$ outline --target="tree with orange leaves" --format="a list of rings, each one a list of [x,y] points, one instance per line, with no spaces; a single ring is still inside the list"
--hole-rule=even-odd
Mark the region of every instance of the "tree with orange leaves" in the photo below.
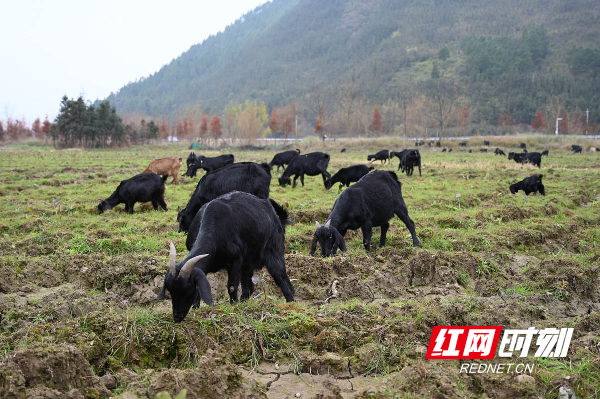
[[[169,125],[164,114],[163,113],[161,122],[159,124],[159,134],[161,138],[166,140],[168,138],[169,134]]]
[[[217,141],[220,136],[221,138],[222,132],[222,124],[219,117],[216,114],[212,119],[210,123],[210,127],[211,135],[215,140],[215,142]]]
[[[52,125],[50,121],[49,122],[47,114],[43,123],[42,122],[41,132],[44,137],[48,137],[50,133],[51,125]]]
[[[538,110],[534,119],[531,125],[533,128],[537,130],[546,127],[546,123],[543,116],[542,111]]]
[[[270,119],[269,122],[269,128],[271,129],[272,135],[281,129],[281,121],[279,117],[278,110],[274,108]]]
[[[468,108],[466,104],[464,104],[462,108],[458,111],[459,122],[459,126],[463,128],[465,128],[469,125],[470,121],[470,117]]]
[[[202,115],[200,124],[199,131],[200,139],[203,140],[206,135],[208,131],[208,116],[206,115]]]
[[[31,130],[34,132],[35,136],[35,137],[39,137],[39,136],[41,129],[41,125],[39,117],[38,119],[37,117],[33,123],[32,122],[32,126]]]
[[[319,114],[316,121],[314,134],[315,133],[320,135],[323,141],[325,141],[326,135],[324,134],[325,128],[324,113],[324,109],[322,105],[319,108]]]
[[[375,106],[373,109],[372,124],[372,129],[374,132],[381,133],[384,124],[383,121],[383,117],[381,114],[379,106]]]

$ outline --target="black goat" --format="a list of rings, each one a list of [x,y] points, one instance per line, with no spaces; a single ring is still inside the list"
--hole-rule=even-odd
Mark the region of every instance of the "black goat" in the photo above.
[[[201,178],[193,194],[184,209],[178,212],[177,220],[179,224],[179,232],[184,231],[189,232],[187,242],[189,250],[196,237],[192,237],[194,229],[190,227],[199,209],[206,203],[220,196],[233,191],[240,191],[247,192],[261,198],[265,199],[269,197],[271,177],[270,168],[266,163],[258,164],[251,162],[242,162],[228,165],[212,172],[208,173]]]
[[[542,157],[543,155],[548,156],[549,154],[549,150],[545,150],[541,152]]]
[[[513,159],[516,163],[531,163],[535,165],[539,168],[541,168],[541,154],[537,152],[525,153],[521,153],[509,152],[508,157],[509,160]]]
[[[462,141],[464,142],[460,142],[459,145],[459,146],[466,147],[468,143],[467,141]]]
[[[407,176],[412,176],[413,172],[415,166],[418,166],[419,172],[419,176],[421,176],[421,156],[419,150],[415,149],[408,149],[403,151],[401,162],[399,168],[403,172],[405,172]]]
[[[390,157],[389,150],[385,149],[380,151],[375,154],[368,155],[367,159],[368,161],[375,160],[380,160],[383,165],[386,161],[389,161]]]
[[[441,142],[439,139],[436,143],[436,147],[441,147]]]
[[[327,171],[327,169],[330,158],[329,154],[321,152],[313,152],[304,155],[300,155],[292,159],[290,163],[283,172],[282,176],[278,180],[281,187],[291,184],[294,189],[299,176],[302,184],[304,188],[304,175],[313,176],[321,174],[325,184],[326,179],[332,177]],[[293,185],[290,178],[292,175],[294,176]]]
[[[526,178],[519,182],[510,185],[509,187],[511,194],[516,194],[520,190],[524,191],[526,195],[533,193],[535,194],[539,191],[541,195],[545,195],[545,188],[542,182],[543,174],[537,174]]]
[[[346,148],[342,148],[340,152],[343,153],[347,152],[346,151]]]
[[[279,171],[280,167],[284,167],[289,164],[291,160],[300,154],[300,149],[291,150],[278,153],[274,156],[272,160],[269,164],[270,169],[271,168],[276,165],[277,167],[277,171]]]
[[[415,146],[422,146],[426,143],[423,141],[416,141],[415,144]]]
[[[197,158],[194,152],[192,151],[188,156],[186,161],[186,165],[188,169],[191,165],[196,164]]]
[[[226,154],[215,157],[210,158],[201,155],[197,156],[197,160],[193,165],[189,166],[185,174],[190,177],[195,177],[198,169],[204,169],[207,173],[223,167],[234,162],[234,154]]]
[[[483,143],[484,145],[489,146],[490,145],[490,141],[486,140],[484,140]]]
[[[486,148],[480,148],[480,152],[486,152],[489,150]]]
[[[447,150],[447,148],[443,148],[441,152],[446,152]]]
[[[469,149],[468,152],[471,153],[472,153],[472,149]]]
[[[285,225],[290,224],[287,211],[271,199],[260,199],[250,194],[236,191],[222,196],[204,205],[195,217],[200,219],[197,237],[191,250],[185,259],[177,264],[175,246],[171,243],[169,266],[162,289],[158,296],[159,300],[164,299],[167,289],[171,295],[174,322],[181,322],[187,315],[192,305],[198,306],[201,299],[211,306],[213,302],[211,288],[205,273],[213,273],[225,268],[228,273],[227,289],[232,303],[238,300],[238,286],[241,282],[242,289],[241,300],[248,299],[255,289],[252,280],[254,272],[265,266],[283,293],[287,302],[294,301],[294,288],[290,281],[285,268]]]
[[[503,150],[499,149],[501,148],[496,148],[494,151],[495,155],[500,155],[504,156],[506,155]]]
[[[337,172],[330,178],[325,181],[325,187],[328,191],[335,183],[340,183],[339,187],[340,191],[344,185],[348,187],[350,186],[350,183],[356,182],[365,175],[375,168],[364,165],[354,165],[346,168],[342,168]]]
[[[418,247],[420,243],[416,235],[414,223],[409,217],[407,208],[402,196],[401,185],[395,173],[388,171],[375,171],[366,175],[355,184],[343,191],[335,202],[333,209],[326,222],[323,226],[316,222],[316,229],[312,243],[310,255],[315,255],[317,243],[321,245],[321,252],[323,256],[335,255],[338,248],[345,252],[346,248],[344,237],[347,231],[361,228],[364,246],[367,252],[370,252],[371,246],[372,228],[381,226],[381,234],[379,246],[384,247],[386,240],[386,234],[389,227],[389,221],[395,214],[402,220],[409,230],[412,236],[414,246]]]
[[[582,153],[582,149],[583,150],[582,146],[578,145],[571,145],[572,149],[573,152],[576,153]]]
[[[164,199],[165,182],[169,175],[160,176],[155,173],[143,173],[122,181],[110,197],[105,200],[99,202],[98,206],[99,214],[101,214],[105,211],[113,208],[119,204],[124,203],[126,212],[133,214],[133,207],[136,202],[152,202],[153,208],[157,211],[159,205],[167,212],[167,206]]]
[[[448,152],[452,152],[453,150],[454,149],[450,148],[449,147]]]
[[[522,142],[520,144],[520,148],[525,149],[526,147],[526,143]]]
[[[428,141],[427,143],[430,148],[431,146],[431,141]]]

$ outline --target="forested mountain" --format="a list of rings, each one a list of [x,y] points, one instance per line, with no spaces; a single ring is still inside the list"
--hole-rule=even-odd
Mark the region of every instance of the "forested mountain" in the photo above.
[[[429,115],[439,128],[461,123],[459,114],[454,118],[452,108],[435,113],[435,96],[431,88],[451,87],[453,107],[468,113],[468,124],[497,124],[532,123],[537,110],[560,106],[565,110],[590,109],[592,121],[600,120],[600,2],[593,0],[340,0],[273,0],[247,14],[220,33],[194,46],[153,75],[127,85],[107,98],[121,114],[135,113],[157,118],[164,114],[173,121],[195,108],[194,112],[226,115],[226,108],[252,100],[265,103],[267,112],[293,103],[295,112],[314,124],[319,112],[333,124],[336,117],[338,130],[348,130],[359,124],[351,114],[356,110],[381,106],[390,132],[401,118],[408,124],[411,109],[417,114]],[[413,115],[415,125],[419,117]]]

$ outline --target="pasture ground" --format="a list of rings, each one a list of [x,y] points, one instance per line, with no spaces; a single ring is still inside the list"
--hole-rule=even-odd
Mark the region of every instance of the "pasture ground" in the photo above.
[[[168,156],[188,157],[187,145],[180,144],[105,150],[61,150],[22,146],[0,148],[0,359],[0,397],[89,398],[154,398],[158,392],[188,390],[188,397],[221,398],[292,398],[298,391],[302,398],[468,398],[559,397],[560,387],[570,387],[578,398],[598,397],[600,390],[600,290],[597,286],[600,262],[600,153],[571,154],[566,143],[535,138],[492,139],[491,149],[516,150],[516,142],[526,141],[530,150],[550,148],[550,157],[543,157],[541,170],[478,150],[483,139],[471,139],[472,155],[454,142],[452,154],[428,146],[422,148],[423,176],[400,176],[403,194],[423,247],[412,248],[409,232],[397,217],[392,222],[386,247],[367,255],[362,247],[360,230],[347,234],[348,254],[328,259],[307,256],[316,221],[324,222],[338,194],[337,186],[326,192],[320,177],[306,177],[306,188],[278,187],[274,170],[270,196],[287,208],[295,224],[286,230],[286,267],[296,289],[296,302],[287,304],[265,271],[254,299],[231,306],[227,300],[225,272],[209,276],[216,303],[193,310],[182,324],[173,324],[170,300],[156,302],[166,269],[169,240],[176,244],[179,260],[186,254],[184,234],[177,233],[176,208],[186,204],[199,179],[181,177],[178,187],[168,182],[165,196],[169,212],[154,211],[150,204],[136,204],[134,215],[125,214],[123,205],[98,216],[97,201],[109,197],[120,181],[142,171],[152,159]],[[566,359],[511,359],[535,366],[530,379],[513,374],[460,374],[460,361],[423,359],[433,325],[501,325],[507,328],[574,327],[573,339]],[[299,146],[303,153],[323,149],[331,154],[330,173],[350,164],[366,163],[366,155],[382,148],[401,149],[392,138],[387,140],[321,144],[313,140]],[[507,185],[541,171],[547,195],[511,195]],[[236,161],[269,161],[275,152],[236,152]],[[99,378],[108,373],[116,378],[116,388],[110,392]],[[396,158],[391,165],[372,164],[380,169],[397,170]],[[335,280],[338,296],[328,300]],[[373,240],[378,242],[379,228],[374,229]]]

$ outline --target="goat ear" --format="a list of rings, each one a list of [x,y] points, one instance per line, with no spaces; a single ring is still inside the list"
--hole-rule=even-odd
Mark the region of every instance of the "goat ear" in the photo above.
[[[319,222],[317,221],[315,221],[316,227],[316,228],[320,228],[321,226]]]
[[[318,240],[316,232],[315,232],[312,243],[310,252],[310,256],[314,256],[315,252],[316,252],[316,248]],[[317,223],[318,225],[318,222]]]
[[[179,205],[177,208],[177,213],[180,213],[181,212],[181,208]]]
[[[324,227],[326,228],[329,228],[330,227],[331,219],[330,219],[325,223]]]
[[[347,252],[347,248],[346,247],[344,238],[341,234],[337,229],[332,229],[335,237],[335,242],[342,252]]]
[[[539,177],[539,179],[542,179],[543,178],[543,174],[540,174]]]
[[[199,270],[200,272],[195,274],[195,280],[196,286],[200,293],[201,299],[207,304],[213,306],[213,300],[210,285],[206,277],[205,273]]]

